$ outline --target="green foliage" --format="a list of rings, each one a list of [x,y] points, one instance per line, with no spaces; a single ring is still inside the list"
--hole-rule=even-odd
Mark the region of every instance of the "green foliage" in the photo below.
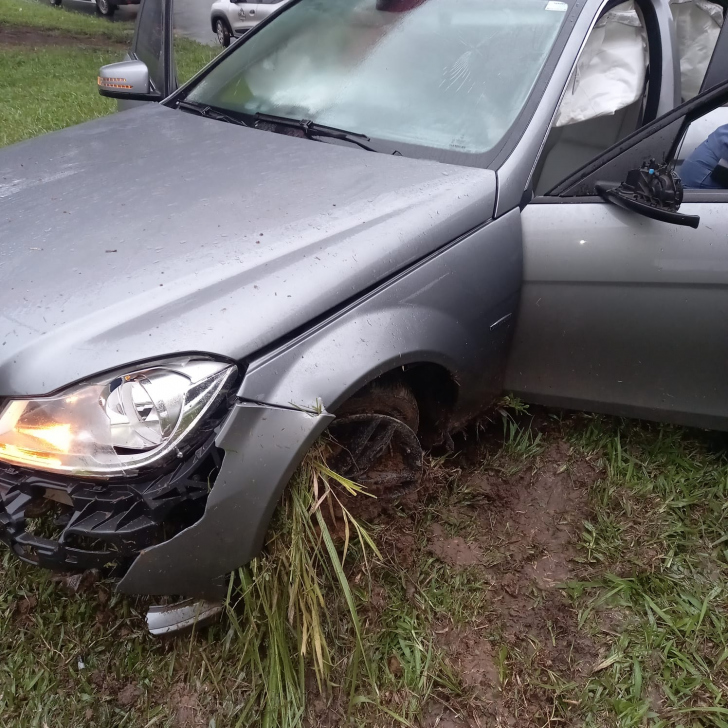
[[[100,66],[122,60],[131,42],[132,28],[130,23],[110,23],[104,19],[57,8],[32,0],[0,0],[0,24],[11,28],[33,29],[41,34],[55,33],[58,37],[51,43],[31,42],[30,46],[0,44],[0,147],[116,112],[116,102],[97,93],[97,77]],[[203,45],[184,38],[175,38],[175,46],[178,74],[181,83],[187,80],[217,55],[219,48]],[[63,42],[64,34],[72,33],[71,41]],[[88,45],[82,40],[88,36]]]
[[[111,43],[130,44],[133,33],[133,25],[129,23],[110,23],[107,19],[76,12],[64,7],[52,7],[50,3],[37,0],[0,0],[0,26],[31,28],[41,29],[45,31],[87,36],[91,39],[105,38]]]

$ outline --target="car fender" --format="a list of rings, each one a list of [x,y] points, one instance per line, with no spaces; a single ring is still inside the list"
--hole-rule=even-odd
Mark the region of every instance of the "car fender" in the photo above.
[[[210,19],[212,31],[215,32],[215,24],[216,20],[221,19],[225,22],[232,33],[232,27],[230,21],[224,12],[217,10],[211,14],[211,19]]]
[[[499,393],[503,362],[510,337],[522,275],[522,257],[519,214],[517,210],[499,221],[489,223],[436,252],[294,339],[250,363],[238,394],[241,399],[316,412],[323,408],[331,413],[366,383],[395,368],[416,363],[431,363],[445,367],[460,386],[459,405],[467,407],[470,401]]]
[[[313,442],[334,419],[334,410],[361,386],[386,371],[408,363],[435,363],[448,369],[459,386],[456,410],[461,416],[483,408],[499,393],[518,303],[523,269],[520,212],[516,210],[475,230],[375,288],[371,292],[249,363],[235,406],[226,421],[215,443],[226,452],[221,470],[208,498],[205,512],[200,521],[168,541],[141,552],[118,587],[127,593],[170,594],[210,598],[224,594],[224,575],[254,558],[262,547],[270,519],[289,479]]]

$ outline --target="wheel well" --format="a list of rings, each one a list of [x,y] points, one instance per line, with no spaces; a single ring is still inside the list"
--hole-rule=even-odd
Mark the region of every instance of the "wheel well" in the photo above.
[[[217,32],[215,27],[217,20],[222,20],[226,25],[232,36],[232,29],[230,24],[228,20],[225,16],[220,14],[215,15],[211,16],[211,28],[213,32]]]
[[[418,435],[425,448],[441,443],[444,435],[449,429],[450,417],[458,397],[458,386],[450,372],[440,365],[429,363],[417,363],[391,370],[370,381],[353,395],[353,397],[376,385],[384,385],[403,384],[410,390],[416,399],[419,412],[419,424]]]

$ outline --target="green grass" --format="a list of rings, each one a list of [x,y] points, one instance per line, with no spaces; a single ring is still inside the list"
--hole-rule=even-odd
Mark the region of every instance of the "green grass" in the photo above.
[[[111,113],[116,110],[116,102],[102,97],[97,93],[97,80],[99,66],[123,60],[125,49],[131,45],[132,30],[129,23],[110,23],[104,19],[55,8],[33,0],[0,0],[0,23],[10,27],[49,30],[60,35],[72,33],[75,41],[68,45],[40,44],[27,49],[17,45],[0,45],[0,147]],[[197,72],[219,52],[218,48],[203,45],[184,38],[175,38],[175,51],[180,82],[184,82]],[[89,37],[98,47],[83,44],[83,37]],[[102,47],[107,39],[109,47]]]
[[[0,0],[0,25],[52,30],[80,35],[105,38],[117,43],[129,43],[133,34],[133,25],[129,23],[110,23],[106,19],[72,11],[63,7],[59,8],[52,7],[49,3],[36,0]]]
[[[111,113],[116,109],[116,102],[98,96],[96,80],[99,66],[119,60],[119,52],[65,47],[40,48],[33,51],[21,51],[16,47],[4,47],[0,45],[0,96],[3,100],[0,106],[0,146],[9,144]]]
[[[596,707],[587,714],[593,720],[600,709],[618,715],[621,725],[703,725],[728,726],[728,462],[723,448],[713,453],[704,440],[677,428],[632,424],[619,427],[613,422],[596,418],[586,429],[574,434],[583,447],[603,454],[608,477],[592,491],[595,518],[585,524],[583,539],[584,556],[595,576],[589,582],[570,585],[580,610],[579,621],[588,631],[600,629],[600,615],[609,610],[624,625],[608,641],[608,665],[589,686],[583,699],[591,703],[596,697]]]

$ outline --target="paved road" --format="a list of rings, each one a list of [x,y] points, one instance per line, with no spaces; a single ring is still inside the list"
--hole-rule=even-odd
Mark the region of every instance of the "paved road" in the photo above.
[[[215,44],[216,40],[210,25],[210,7],[213,0],[174,0],[174,17],[175,29],[182,34],[199,42],[209,44]]]

